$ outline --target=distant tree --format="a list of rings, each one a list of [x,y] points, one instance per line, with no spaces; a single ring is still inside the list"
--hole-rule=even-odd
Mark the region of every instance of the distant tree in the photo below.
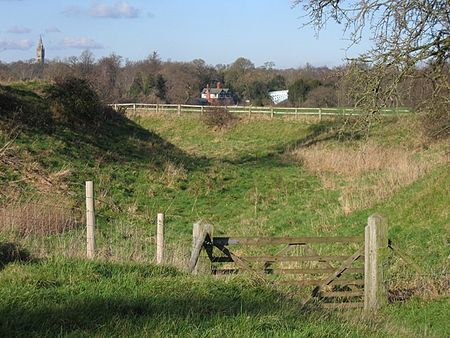
[[[132,83],[129,89],[129,93],[130,95],[133,99],[137,99],[144,91],[144,85],[142,75],[139,71],[134,78]]]
[[[306,100],[308,93],[315,88],[317,88],[321,83],[317,80],[309,80],[299,79],[292,84],[289,88],[288,97],[289,102],[293,105],[298,106],[302,105]]]
[[[274,77],[268,82],[267,87],[269,91],[284,90],[286,89],[286,81],[284,77],[281,75],[279,74]]]
[[[75,66],[76,74],[74,74],[78,77],[85,78],[89,79],[92,78],[94,71],[95,58],[93,53],[89,50],[84,50],[80,55]]]
[[[167,90],[166,84],[166,80],[164,78],[161,74],[158,74],[156,77],[154,84],[155,95],[160,99],[164,101],[166,100]]]
[[[246,85],[244,80],[246,73],[255,68],[254,64],[248,59],[241,57],[233,62],[224,72],[224,78],[226,85],[233,89],[233,90],[238,96],[241,100],[245,95]]]
[[[308,93],[306,101],[304,103],[305,106],[314,107],[336,107],[337,103],[336,89],[332,86],[319,86],[312,90]]]
[[[120,97],[120,86],[116,85],[119,77],[119,73],[121,69],[122,57],[117,55],[113,53],[110,56],[101,58],[98,62],[96,66],[96,73],[95,81],[96,87],[100,97],[103,101],[112,102],[118,100]]]
[[[250,100],[252,104],[258,106],[262,106],[269,100],[267,86],[264,82],[256,80],[247,85],[245,93],[246,98]]]

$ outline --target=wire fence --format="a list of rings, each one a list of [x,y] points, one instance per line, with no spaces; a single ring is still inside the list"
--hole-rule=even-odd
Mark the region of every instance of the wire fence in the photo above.
[[[50,199],[45,196],[39,196],[25,200],[9,201],[7,205],[0,206],[0,243],[12,243],[28,251],[32,257],[41,258],[60,257],[86,259],[86,210],[83,201],[79,201],[78,206],[67,205],[60,201],[49,202]],[[150,209],[139,212],[116,211],[116,205],[98,198],[95,206],[99,210],[96,214],[95,241],[96,246],[95,255],[96,259],[121,262],[131,262],[154,263],[156,251],[156,216]],[[440,270],[419,271],[400,259],[391,260],[386,269],[386,277],[388,289],[393,290],[392,299],[401,299],[411,294],[443,294],[450,292],[450,281],[449,264],[445,264]],[[164,254],[164,262],[184,270],[188,265],[193,238],[187,237],[165,243]],[[317,247],[318,252],[325,254]],[[235,254],[240,254],[238,249]]]
[[[45,198],[35,199],[31,198],[27,200],[12,201],[0,208],[0,242],[14,243],[27,250],[32,255],[40,258],[59,257],[86,258],[86,212],[84,206],[78,207],[65,206],[47,202],[42,202]],[[115,261],[154,262],[155,252],[155,222],[142,215],[133,215],[125,214],[116,216],[115,212],[110,212],[108,205],[99,201],[97,207],[105,212],[96,214],[95,240],[96,244],[96,258]],[[179,252],[178,245],[168,245],[167,250],[167,262],[174,263],[187,258],[188,254]]]

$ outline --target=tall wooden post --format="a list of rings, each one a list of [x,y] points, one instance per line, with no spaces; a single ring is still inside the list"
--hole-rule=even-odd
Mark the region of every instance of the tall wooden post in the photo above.
[[[204,246],[205,239],[209,238],[212,239],[213,235],[213,225],[205,223],[201,221],[199,221],[193,224],[193,235],[192,250],[191,257],[189,262],[188,271],[194,274],[197,274],[199,270],[200,260],[200,254],[201,250]],[[208,248],[211,249],[211,247]]]
[[[196,246],[199,239],[201,235],[201,230],[202,224],[201,222],[197,222],[193,224],[193,230],[192,234],[193,238],[192,245],[192,251],[193,253],[196,249]],[[192,271],[193,274],[197,274],[198,272],[198,263],[196,262],[195,266]]]
[[[385,304],[387,303],[387,291],[384,284],[383,275],[383,259],[386,257],[388,248],[388,228],[386,220],[382,217],[378,215],[371,215],[368,219],[368,223],[365,229],[365,264],[364,268],[365,272],[364,291],[364,309],[366,313],[369,313],[375,311]]]
[[[164,257],[164,214],[162,213],[158,213],[157,216],[157,221],[156,242],[156,263],[159,265],[163,263]]]
[[[86,181],[86,219],[87,233],[86,237],[87,243],[87,258],[92,259],[95,255],[95,218],[94,195],[93,181]]]

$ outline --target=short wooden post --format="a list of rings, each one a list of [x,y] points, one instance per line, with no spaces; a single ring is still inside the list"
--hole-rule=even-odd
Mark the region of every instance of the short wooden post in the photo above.
[[[248,116],[250,119],[252,111],[252,106],[249,106],[249,109]]]
[[[323,109],[319,108],[319,121],[322,121],[322,110]]]
[[[156,264],[160,265],[161,264],[163,263],[164,257],[164,214],[162,213],[158,213],[157,216],[157,221],[156,242]]]
[[[298,114],[298,109],[296,106],[295,111],[295,115],[297,119],[299,115]]]
[[[118,110],[117,105],[118,104],[114,104],[114,110],[117,111]]]
[[[270,109],[271,118],[275,117],[274,116],[274,110],[272,106]]]
[[[135,117],[136,114],[136,103],[133,103],[133,113]]]
[[[95,218],[94,195],[93,181],[86,181],[86,219],[87,233],[86,237],[87,243],[87,258],[92,259],[95,255]]]
[[[384,284],[383,275],[383,260],[386,256],[388,248],[388,228],[386,220],[382,217],[378,215],[371,215],[368,219],[368,223],[365,229],[365,264],[364,268],[365,272],[364,291],[364,309],[366,313],[369,313],[375,311],[385,304],[387,303],[387,291]]]
[[[156,104],[156,113],[159,113],[159,104]]]
[[[177,109],[177,113],[180,117],[181,113],[181,106],[182,105],[178,104]]]
[[[201,106],[201,111],[200,112],[202,116],[204,113],[204,108],[205,107]]]

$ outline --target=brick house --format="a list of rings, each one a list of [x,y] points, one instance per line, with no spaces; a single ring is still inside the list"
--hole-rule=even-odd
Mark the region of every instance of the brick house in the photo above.
[[[228,88],[223,88],[221,82],[217,82],[216,88],[210,88],[209,84],[202,90],[201,94],[201,98],[206,100],[210,104],[217,104],[221,105],[234,104],[235,102],[235,97],[232,91]]]

